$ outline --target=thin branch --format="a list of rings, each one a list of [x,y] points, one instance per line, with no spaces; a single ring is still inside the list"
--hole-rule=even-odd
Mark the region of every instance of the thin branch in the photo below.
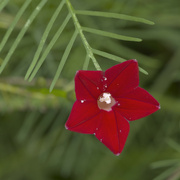
[[[87,41],[87,40],[84,35],[80,24],[77,18],[74,10],[69,0],[66,0],[66,3],[70,13],[71,13],[75,26],[81,38],[88,55],[92,60],[97,70],[101,70],[101,69],[92,51],[92,49]]]

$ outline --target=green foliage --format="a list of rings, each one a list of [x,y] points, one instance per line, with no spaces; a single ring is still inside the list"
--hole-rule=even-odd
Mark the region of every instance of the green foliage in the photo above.
[[[84,31],[90,33],[107,37],[125,41],[135,41],[139,42],[142,39],[130,37],[109,32],[91,28],[81,26],[76,16],[76,14],[104,17],[121,19],[125,20],[134,21],[150,24],[154,24],[150,21],[140,18],[121,14],[111,13],[87,11],[75,11],[71,4],[69,0],[62,0],[58,7],[52,16],[45,30],[40,42],[33,60],[25,76],[25,79],[31,81],[35,76],[38,71],[47,57],[50,51],[64,30],[71,17],[74,22],[75,26],[75,36],[80,35],[82,42],[86,49],[87,56],[89,56],[92,60],[97,70],[101,69],[93,53],[92,49],[89,44],[84,35]],[[2,72],[22,39],[29,27],[43,7],[47,2],[47,0],[42,0],[36,7],[27,20],[17,37],[7,54],[2,63],[0,69],[0,73]],[[52,39],[40,58],[40,55],[44,46],[48,36],[57,18],[60,14],[62,9],[66,3],[69,12],[66,18],[62,24],[52,38]],[[31,2],[33,0],[26,0],[17,14],[13,22],[6,33],[0,45],[0,51],[2,50],[15,27],[17,23]],[[61,60],[57,71],[50,87],[50,93],[54,87],[57,80],[58,79],[70,53],[71,48],[72,48],[75,41],[76,37],[73,37],[66,49],[64,54]],[[147,74],[145,70],[142,70],[143,73]],[[108,57],[111,58],[111,56]]]
[[[39,0],[35,1],[29,0],[0,0],[0,7],[0,118],[0,179],[5,180],[56,180],[61,179],[106,180],[110,179],[137,180],[141,179],[150,180],[161,180],[165,179],[176,180],[180,179],[180,150],[179,146],[180,120],[180,88],[179,84],[180,76],[180,35],[179,28],[180,8],[178,0],[166,1],[153,1],[133,0],[119,1],[101,0],[95,1],[87,0],[83,1],[79,0]],[[146,118],[131,123],[131,130],[124,151],[120,156],[116,157],[91,135],[86,135],[70,132],[65,129],[64,125],[68,117],[75,99],[73,78],[77,70],[82,69],[87,70],[104,70],[128,59],[137,59],[140,66],[140,85],[149,91],[161,103],[161,110]]]

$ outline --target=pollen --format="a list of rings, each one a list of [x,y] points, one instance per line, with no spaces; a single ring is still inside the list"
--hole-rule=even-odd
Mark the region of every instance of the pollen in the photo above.
[[[110,93],[106,92],[104,93],[102,93],[99,97],[97,101],[97,102],[99,109],[101,109],[107,111],[111,111],[113,106],[117,103],[116,102],[114,98],[112,97]]]
[[[103,93],[103,97],[100,97],[99,101],[102,102],[107,102],[105,103],[110,104],[111,102],[111,97],[110,99],[111,95],[110,93]]]

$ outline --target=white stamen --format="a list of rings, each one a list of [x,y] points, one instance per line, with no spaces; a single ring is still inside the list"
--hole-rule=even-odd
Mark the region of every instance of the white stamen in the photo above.
[[[108,104],[112,103],[111,102],[111,97],[110,99],[111,94],[107,93],[103,93],[103,97],[100,97],[99,101],[102,102],[106,102]]]

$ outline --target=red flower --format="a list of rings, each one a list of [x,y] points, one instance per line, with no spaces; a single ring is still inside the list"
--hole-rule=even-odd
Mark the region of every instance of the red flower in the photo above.
[[[129,132],[129,121],[136,120],[151,114],[161,108],[160,107],[159,103],[145,90],[139,87],[139,77],[138,64],[136,60],[130,60],[114,66],[104,72],[102,71],[85,71],[81,70],[76,73],[75,80],[75,90],[77,99],[73,106],[72,111],[65,125],[66,129],[77,132],[82,133],[90,134],[94,134],[97,138],[100,141],[110,149],[114,154],[119,155],[123,149]]]

